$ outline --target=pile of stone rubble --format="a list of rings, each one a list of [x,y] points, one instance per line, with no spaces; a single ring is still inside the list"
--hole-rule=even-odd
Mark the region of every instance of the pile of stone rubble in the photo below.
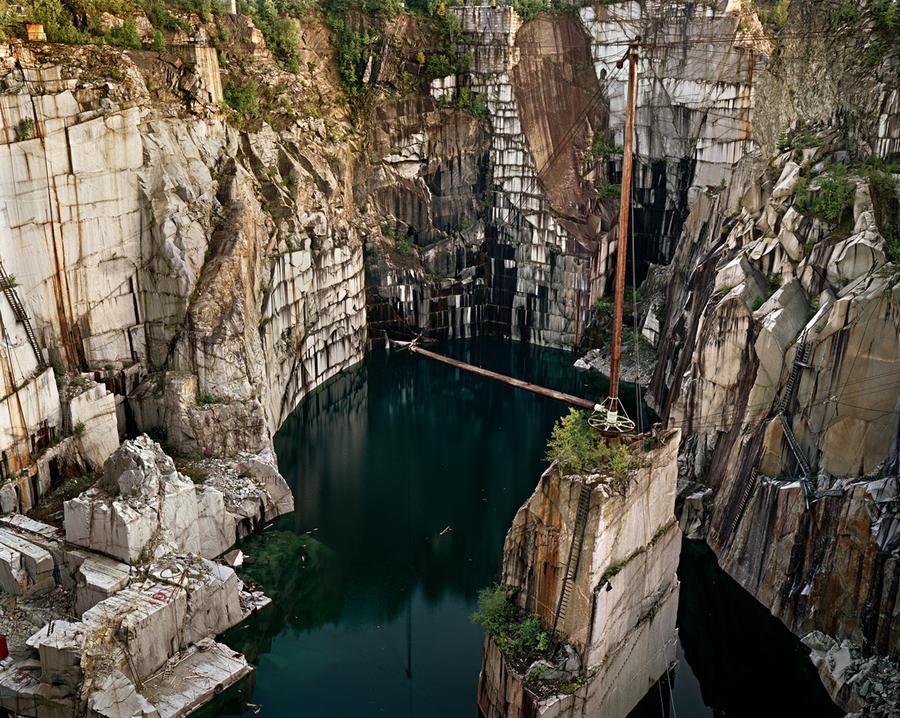
[[[900,715],[900,670],[896,662],[887,657],[875,655],[865,656],[858,645],[846,639],[840,642],[819,631],[813,631],[802,638],[803,642],[811,651],[811,659],[818,670],[821,678],[829,692],[840,699],[842,705],[848,706],[852,711],[848,716],[863,716],[884,717]]]
[[[177,471],[171,459],[147,436],[125,442],[106,462],[103,478],[84,493],[66,502],[64,531],[17,514],[0,518],[0,632],[5,630],[11,654],[0,663],[0,706],[24,716],[85,716],[168,718],[186,715],[252,671],[244,657],[213,639],[268,602],[263,595],[249,591],[230,567],[213,560],[260,523],[293,509],[293,499],[269,452],[220,464],[201,487]]]

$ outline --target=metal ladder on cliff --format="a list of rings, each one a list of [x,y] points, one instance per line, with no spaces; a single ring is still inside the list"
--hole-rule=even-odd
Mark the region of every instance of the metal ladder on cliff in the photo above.
[[[756,487],[758,480],[758,471],[755,467],[751,473],[746,484],[738,509],[730,524],[729,531],[729,536],[734,534],[743,516],[750,499]]]
[[[790,426],[787,416],[782,412],[777,415],[782,425],[784,435],[789,447],[794,455],[800,470],[800,481],[803,488],[807,509],[814,494],[810,479],[812,474],[812,470],[807,458],[803,452]]]
[[[559,598],[554,617],[550,642],[551,646],[555,646],[557,641],[557,630],[560,620],[565,618],[572,585],[577,575],[580,563],[590,503],[591,489],[583,482],[581,485],[572,538]]]
[[[17,320],[23,325],[27,339],[36,357],[39,369],[44,369],[46,365],[38,343],[31,323],[27,313],[17,293],[13,282],[3,266],[2,262],[0,262],[0,286],[12,309]]]
[[[807,362],[810,346],[806,340],[806,332],[800,337],[797,350],[784,394],[778,407],[777,413],[780,415],[785,413],[789,408],[794,395],[801,368],[808,366]]]

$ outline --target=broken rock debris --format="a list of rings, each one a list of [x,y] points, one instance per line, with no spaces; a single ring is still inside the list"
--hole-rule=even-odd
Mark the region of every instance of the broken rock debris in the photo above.
[[[0,519],[0,586],[4,593],[0,629],[10,641],[10,656],[0,664],[0,706],[24,716],[65,716],[173,718],[187,715],[253,670],[244,657],[213,639],[269,602],[260,592],[246,589],[234,570],[243,554],[233,551],[220,563],[213,560],[241,537],[268,520],[293,509],[293,499],[269,452],[209,463],[203,486],[183,475],[155,441],[145,436],[124,442],[106,462],[102,480],[65,504],[65,531],[16,514]]]

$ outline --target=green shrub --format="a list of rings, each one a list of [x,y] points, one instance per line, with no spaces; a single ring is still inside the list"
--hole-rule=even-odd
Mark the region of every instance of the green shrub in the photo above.
[[[876,0],[873,5],[873,14],[876,29],[886,34],[890,37],[894,37],[900,28],[900,4],[895,0]]]
[[[154,51],[159,52],[163,52],[165,49],[165,39],[163,33],[158,29],[154,29],[152,44],[151,46]]]
[[[483,95],[479,94],[472,94],[468,88],[462,87],[458,92],[452,106],[468,112],[474,116],[485,119],[489,116],[489,111]]]
[[[524,649],[530,651],[544,652],[547,648],[549,644],[549,636],[542,628],[540,621],[536,616],[529,616],[522,621],[519,628],[519,640]]]
[[[803,128],[792,132],[788,130],[783,133],[778,142],[778,149],[780,153],[790,149],[799,150],[817,147],[821,144],[821,140],[813,129],[809,128]]]
[[[608,144],[603,138],[596,138],[592,144],[591,149],[591,154],[595,157],[603,159],[608,159],[611,155],[618,154],[622,154],[624,148],[620,146],[615,146]]]
[[[868,177],[875,215],[876,223],[886,243],[887,255],[888,260],[896,264],[900,264],[900,204],[897,199],[896,186],[893,175],[900,174],[900,163],[896,162],[890,165],[886,164],[881,158],[871,157],[864,162],[860,168],[860,173]]]
[[[610,197],[619,197],[621,194],[621,185],[602,181],[597,184],[595,188],[600,199],[604,199]]]
[[[103,36],[106,42],[112,45],[129,49],[139,49],[141,46],[141,42],[134,19],[130,17],[124,20],[122,27],[112,28]]]
[[[809,210],[811,214],[833,224],[839,224],[853,204],[854,184],[847,179],[847,171],[843,166],[837,165],[832,168],[830,172],[819,179],[819,188],[809,203]]]
[[[549,10],[550,4],[545,0],[513,0],[513,7],[517,14],[521,17],[525,23],[533,19],[542,12]]]
[[[239,84],[232,81],[228,81],[223,89],[223,95],[226,105],[236,111],[241,117],[252,119],[258,117],[259,113],[259,105],[255,85],[251,82]]]
[[[858,10],[852,0],[841,0],[832,7],[830,18],[832,29],[836,29],[845,24],[855,21],[859,15]]]
[[[757,13],[762,24],[771,31],[777,33],[786,25],[788,17],[788,12],[789,0],[778,0],[771,8],[757,8]]]
[[[517,609],[507,598],[505,590],[500,585],[480,590],[477,599],[477,609],[471,616],[472,621],[482,626],[487,633],[494,637],[509,634],[517,616]]]
[[[24,4],[24,15],[27,22],[42,23],[49,42],[72,44],[78,44],[86,42],[89,38],[74,26],[72,11],[60,0],[30,0]]]
[[[869,44],[866,48],[863,54],[863,61],[866,66],[870,68],[874,68],[881,64],[889,49],[887,43],[876,40],[871,40]]]
[[[544,631],[538,618],[524,613],[508,599],[504,588],[499,585],[479,590],[477,602],[477,610],[470,616],[473,622],[479,624],[494,641],[504,655],[514,657],[544,653],[549,648],[549,634]]]
[[[597,430],[590,426],[587,413],[571,408],[569,414],[558,420],[552,431],[547,450],[546,459],[551,462],[557,462],[560,475],[579,475],[604,471],[614,479],[613,488],[621,493],[627,487],[628,473],[642,464],[639,459],[623,444],[610,444]]]
[[[407,255],[412,251],[413,241],[409,235],[405,234],[397,237],[395,246],[398,253],[402,255]]]
[[[155,29],[168,32],[181,32],[189,35],[192,31],[190,25],[183,19],[169,12],[161,0],[150,0],[145,2],[143,8],[146,15],[151,24]]]

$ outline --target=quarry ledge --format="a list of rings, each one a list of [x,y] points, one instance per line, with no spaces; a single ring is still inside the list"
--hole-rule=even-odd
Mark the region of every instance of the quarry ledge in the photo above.
[[[271,602],[262,593],[244,584],[231,566],[240,563],[232,557],[215,560],[243,536],[294,507],[290,491],[277,469],[270,451],[207,464],[205,480],[198,485],[177,470],[171,458],[148,436],[125,441],[107,461],[100,481],[65,504],[65,529],[60,529],[16,513],[0,518],[0,581],[3,604],[0,631],[8,635],[10,655],[0,663],[0,707],[34,718],[51,713],[109,718],[122,715],[150,718],[175,718],[188,715],[254,671],[244,656],[214,639]]]

